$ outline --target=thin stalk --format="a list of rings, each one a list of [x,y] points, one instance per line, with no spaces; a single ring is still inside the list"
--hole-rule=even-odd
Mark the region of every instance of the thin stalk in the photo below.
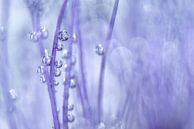
[[[87,119],[88,118],[91,116],[90,111],[90,106],[88,96],[87,90],[86,86],[87,87],[85,74],[84,61],[83,45],[82,41],[82,37],[80,29],[80,21],[78,15],[78,10],[79,0],[76,0],[76,6],[77,4],[76,8],[77,6],[76,10],[76,14],[75,15],[77,19],[76,18],[76,23],[77,33],[78,41],[79,57],[79,61],[81,76],[81,85],[83,89],[80,89],[84,92],[82,92],[83,96],[83,101],[84,103],[83,102],[84,111],[83,109],[84,115]]]
[[[97,107],[98,111],[98,122],[101,122],[102,117],[101,119],[102,116],[103,118],[102,104],[103,98],[104,82],[104,76],[106,64],[107,55],[110,44],[110,43],[112,36],[114,26],[117,12],[118,8],[119,0],[115,0],[115,1],[112,14],[111,19],[109,25],[108,33],[107,35],[106,42],[107,42],[104,47],[104,51],[105,51],[103,56],[102,57],[100,71],[99,81],[98,92],[98,109]]]
[[[9,73],[5,70],[8,70],[9,66],[8,55],[8,49],[7,44],[8,44],[7,40],[7,36],[8,32],[7,33],[8,27],[9,16],[10,0],[3,0],[2,3],[1,7],[2,19],[1,23],[5,30],[4,35],[5,33],[5,39],[1,41],[0,42],[2,50],[1,51],[0,56],[1,54],[0,61],[0,70],[2,75],[0,79],[0,83],[1,83],[4,100],[5,105],[4,105],[6,110],[6,114],[8,125],[10,129],[17,129],[17,127],[16,120],[15,120],[13,112],[10,110],[14,110],[15,107],[12,100],[10,99],[9,92],[10,88],[9,79]]]
[[[72,38],[74,26],[74,11],[75,13],[74,6],[74,0],[72,2],[72,18],[71,16],[72,20],[71,18],[72,22],[71,20],[69,35],[70,35],[69,40],[67,47],[68,52],[68,56],[66,64],[67,64],[67,69],[65,73],[65,81],[64,86],[63,101],[63,116],[62,114],[63,122],[63,129],[66,129],[70,128],[68,126],[68,103],[69,93],[69,89],[71,77],[72,63],[71,65],[72,61],[72,46],[73,40]]]
[[[64,0],[63,4],[62,6],[57,20],[57,24],[54,37],[52,51],[52,55],[50,69],[50,85],[52,88],[54,92],[54,70],[56,55],[56,47],[58,43],[58,34],[59,34],[63,19],[63,18],[67,4],[67,0]],[[60,129],[60,124],[57,116],[59,115],[56,115],[55,118],[54,123],[55,129]],[[64,97],[65,99],[68,98],[68,94],[66,95],[65,93]],[[63,107],[63,111],[66,110],[66,107]],[[64,89],[66,89],[65,87]],[[68,126],[67,127],[68,129]]]
[[[52,113],[54,126],[54,129],[60,129],[60,124],[58,116],[57,108],[56,99],[54,88],[51,84],[49,79],[50,75],[49,74],[48,69],[44,69],[46,70],[45,73],[45,77],[47,81],[48,92],[49,94],[50,101]],[[40,30],[40,19],[38,14],[37,13],[33,13],[32,11],[31,15],[32,14],[33,27],[34,31],[36,31]],[[38,40],[39,50],[41,54],[41,57],[44,56],[44,48],[43,44],[41,40]]]

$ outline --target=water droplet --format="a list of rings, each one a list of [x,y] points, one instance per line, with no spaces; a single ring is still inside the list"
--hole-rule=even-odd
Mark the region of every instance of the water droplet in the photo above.
[[[77,38],[75,33],[73,33],[72,38],[73,38],[73,42],[76,42]]]
[[[15,90],[14,89],[10,89],[12,90],[9,90],[9,94],[11,99],[14,100],[16,100],[18,96]]]
[[[44,83],[46,82],[46,79],[44,75],[41,75],[40,78],[41,82]]]
[[[0,26],[0,40],[2,41],[6,39],[6,34],[4,26]]]
[[[102,45],[103,44],[98,44],[95,49],[95,52],[99,55],[103,55],[104,53],[104,49]]]
[[[49,35],[49,33],[47,29],[48,28],[42,27],[40,30],[41,38],[43,39],[47,39]]]
[[[51,60],[51,56],[48,55],[48,52],[45,48],[45,54],[42,58],[42,61],[43,65],[47,66],[50,65]]]
[[[41,75],[44,74],[44,66],[38,66],[37,71],[37,73]]]
[[[58,39],[62,41],[67,41],[69,37],[69,36],[66,30],[63,30],[59,32]]]
[[[76,63],[76,57],[74,56],[72,56],[71,63],[73,65],[77,64]]]
[[[65,59],[67,59],[69,57],[69,53],[67,49],[66,49],[64,50],[63,50],[62,54],[62,58]]]
[[[71,78],[70,81],[70,88],[75,88],[76,86],[76,79],[75,78]]]
[[[100,123],[99,124],[97,128],[98,129],[106,129],[106,127],[104,123],[102,122]]]
[[[40,33],[36,32],[33,32],[29,34],[29,39],[34,42],[37,42],[38,41],[40,37]]]
[[[59,77],[61,74],[61,70],[59,68],[55,68],[54,75],[55,73],[55,77]]]
[[[68,64],[64,64],[62,67],[62,70],[65,71],[66,71],[68,66],[66,65]]]
[[[57,60],[55,63],[55,67],[57,68],[61,68],[63,66],[63,62],[61,60]]]
[[[67,116],[68,122],[70,122],[71,123],[75,121],[75,116],[73,115],[68,114],[68,118]]]
[[[63,44],[59,42],[59,43],[56,44],[56,48],[54,48],[58,51],[62,51],[63,49]]]
[[[69,104],[68,106],[68,110],[71,111],[74,109],[74,105],[73,104]]]
[[[59,82],[54,79],[54,85],[57,86],[59,85]]]
[[[44,56],[43,55],[42,60],[43,65],[47,66],[50,65],[51,59],[51,57],[49,56]]]

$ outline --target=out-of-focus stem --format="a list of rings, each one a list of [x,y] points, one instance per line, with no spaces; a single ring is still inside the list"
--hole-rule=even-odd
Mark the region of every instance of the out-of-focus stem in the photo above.
[[[1,9],[1,17],[2,19],[1,24],[4,28],[5,30],[4,34],[5,34],[4,40],[0,41],[1,46],[0,59],[0,70],[2,75],[1,76],[0,81],[2,88],[2,89],[4,100],[5,105],[4,105],[6,110],[6,114],[8,125],[10,129],[17,129],[17,127],[16,120],[15,120],[13,112],[10,110],[14,110],[14,105],[11,99],[10,100],[9,92],[10,88],[9,81],[9,74],[7,70],[8,70],[9,65],[8,56],[7,37],[8,31],[7,33],[8,28],[9,14],[10,0],[2,0]]]
[[[53,117],[54,129],[60,129],[60,124],[58,116],[57,108],[56,99],[54,87],[51,85],[49,75],[48,69],[46,69],[45,73],[45,77],[47,81],[48,91],[50,100],[52,113]],[[36,31],[40,30],[40,22],[39,15],[36,13],[31,12],[32,14],[33,27],[34,31]],[[41,57],[44,56],[44,48],[41,40],[38,40],[39,50],[41,54]]]
[[[75,15],[76,19],[76,27],[77,31],[78,43],[79,55],[78,53],[79,57],[79,61],[81,76],[81,80],[80,89],[81,93],[83,96],[83,109],[84,115],[87,119],[88,118],[91,116],[90,111],[90,106],[88,98],[88,95],[86,87],[87,87],[85,74],[84,63],[84,57],[83,48],[82,37],[80,29],[80,21],[78,16],[78,12],[79,0],[76,0],[76,11]]]
[[[101,117],[103,117],[102,104],[103,96],[104,80],[104,76],[106,64],[106,60],[108,51],[110,45],[110,41],[112,37],[113,30],[115,21],[118,8],[119,0],[115,0],[115,1],[112,14],[111,19],[109,24],[108,35],[107,33],[106,43],[104,47],[104,51],[105,51],[103,56],[102,57],[100,71],[99,81],[98,92],[98,109],[97,107],[98,111],[98,122],[101,122]]]

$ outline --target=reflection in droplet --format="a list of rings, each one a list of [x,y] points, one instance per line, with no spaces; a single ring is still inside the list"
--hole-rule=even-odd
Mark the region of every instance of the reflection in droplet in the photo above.
[[[68,104],[68,110],[71,111],[74,109],[74,105],[72,104]]]
[[[44,74],[44,66],[40,65],[42,66],[38,66],[37,71],[37,73],[41,75]]]
[[[58,39],[62,41],[67,41],[69,37],[69,36],[66,30],[63,30],[59,32]]]
[[[75,78],[71,78],[70,81],[70,88],[75,88],[76,86],[76,79]]]
[[[55,68],[54,75],[55,73],[55,77],[59,77],[61,74],[61,70],[59,68]]]
[[[68,122],[72,123],[73,122],[75,121],[75,116],[73,115],[68,114]]]
[[[47,29],[48,28],[42,27],[40,30],[40,34],[42,39],[47,39],[49,35],[49,33]]]
[[[51,55],[50,57],[46,48],[45,50],[45,54],[42,58],[42,61],[43,65],[47,66],[50,65],[51,59]]]
[[[60,43],[57,43],[55,48],[56,48],[57,51],[62,51],[63,49],[63,44],[59,42]]]
[[[103,44],[98,44],[95,49],[95,52],[99,55],[103,55],[104,53],[104,49],[102,45]]]
[[[40,78],[41,82],[44,83],[46,82],[46,79],[44,75],[41,75]]]
[[[30,33],[29,34],[29,39],[34,42],[37,42],[39,39],[40,38],[40,34],[37,32],[32,32]]]
[[[55,67],[57,68],[61,68],[63,66],[63,62],[61,60],[57,60],[55,63]]]
[[[69,53],[67,49],[64,49],[62,52],[62,57],[63,59],[67,59],[69,57]]]

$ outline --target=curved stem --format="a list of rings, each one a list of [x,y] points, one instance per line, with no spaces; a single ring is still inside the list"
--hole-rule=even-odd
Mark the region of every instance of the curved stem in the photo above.
[[[102,108],[103,93],[104,83],[104,76],[106,64],[106,60],[109,47],[111,38],[112,38],[112,35],[115,21],[118,8],[119,0],[115,0],[115,1],[112,14],[110,24],[109,22],[109,27],[108,34],[106,40],[107,43],[105,44],[104,51],[105,51],[101,61],[100,74],[99,79],[98,94],[98,109],[97,107],[98,111],[98,122],[102,121],[101,120],[102,115],[103,117]]]
[[[55,50],[57,43],[58,45],[58,34],[60,31],[60,29],[61,27],[64,14],[67,4],[67,0],[64,0],[63,4],[60,11],[57,22],[57,24],[54,37],[52,51],[52,55],[50,69],[50,86],[52,90],[53,93],[54,91],[54,70],[56,55],[56,48]],[[54,121],[54,123],[55,129],[60,129],[60,124],[58,120],[57,114],[54,115],[56,115]],[[68,94],[64,93],[65,94],[64,97],[66,101],[68,97]],[[69,127],[66,125],[64,125],[64,129],[66,126],[66,129]],[[64,108],[63,106],[63,111],[66,110],[66,106]],[[64,103],[66,104],[66,102]]]
[[[80,72],[81,74],[81,81],[80,85],[82,86],[79,87],[82,95],[83,97],[83,107],[84,117],[89,118],[91,116],[90,111],[90,106],[88,96],[87,90],[86,86],[87,87],[85,74],[84,63],[84,58],[83,47],[82,38],[81,31],[79,25],[80,27],[80,21],[78,15],[78,10],[79,0],[75,0],[77,1],[76,6],[77,4],[76,13],[75,15],[77,19],[76,20],[76,25],[78,41],[79,57]]]
[[[51,84],[49,78],[50,74],[49,76],[49,73],[47,68],[45,72],[45,77],[47,81],[48,90],[50,101],[52,113],[54,126],[54,129],[60,129],[60,124],[58,116],[57,108],[56,99],[56,98],[54,89],[55,88],[50,85]],[[33,29],[36,31],[40,30],[40,22],[39,15],[37,13],[33,13],[32,11],[31,15],[32,13]],[[41,57],[44,56],[44,48],[43,44],[41,40],[38,40],[39,50],[41,54]]]

